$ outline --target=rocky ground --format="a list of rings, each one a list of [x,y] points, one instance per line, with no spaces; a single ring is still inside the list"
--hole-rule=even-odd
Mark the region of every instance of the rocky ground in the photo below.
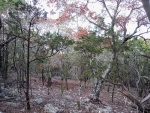
[[[65,90],[61,90],[61,84],[62,86],[61,80],[56,79],[52,79],[52,85],[50,89],[50,93],[48,96],[48,90],[46,86],[43,86],[41,80],[38,78],[32,78],[31,81],[31,86],[32,90],[30,92],[31,96],[30,99],[31,105],[31,109],[29,112],[26,108],[26,104],[24,94],[23,92],[22,95],[18,94],[18,93],[17,89],[13,87],[8,89],[3,89],[3,93],[0,93],[0,113],[138,113],[135,109],[131,108],[129,104],[130,104],[129,100],[126,100],[119,92],[115,91],[114,99],[114,103],[112,101],[111,95],[112,87],[109,93],[105,90],[107,90],[107,86],[103,89],[100,95],[100,99],[102,103],[93,103],[90,99],[92,92],[92,84],[89,84],[87,88],[84,87],[80,88],[79,85],[79,81],[75,80],[68,80],[69,88],[69,90],[63,89]]]

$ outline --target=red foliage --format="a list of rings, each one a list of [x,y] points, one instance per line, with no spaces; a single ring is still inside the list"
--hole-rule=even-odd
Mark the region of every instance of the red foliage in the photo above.
[[[88,30],[85,28],[80,27],[77,29],[79,29],[74,35],[75,38],[78,39],[79,39],[83,36],[88,35]]]
[[[116,26],[122,28],[118,31],[126,31],[127,29],[126,28],[126,24],[129,22],[130,18],[128,17],[121,16],[117,18],[116,22]]]
[[[88,14],[88,16],[92,19],[96,21],[99,19],[96,13],[95,12],[89,11]]]
[[[88,9],[87,5],[83,5],[85,4],[81,5],[80,4],[79,15],[83,15],[87,13],[89,11],[89,7]]]
[[[69,12],[65,11],[59,16],[60,17],[56,19],[55,22],[57,25],[58,25],[64,22],[71,17],[71,14]]]

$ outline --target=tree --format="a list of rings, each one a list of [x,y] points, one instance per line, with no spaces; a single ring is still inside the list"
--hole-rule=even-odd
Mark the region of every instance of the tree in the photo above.
[[[9,35],[5,35],[4,33],[5,31],[3,30],[5,30],[4,26],[5,24],[1,15],[4,14],[6,17],[5,13],[6,15],[6,11],[4,10],[8,10],[10,7],[14,8],[17,6],[15,5],[17,2],[21,2],[22,4],[25,3],[21,0],[13,1],[6,0],[2,0],[0,4],[0,13],[1,11],[0,19],[0,32],[2,35],[0,36],[4,38],[0,40],[0,61],[1,65],[0,63],[1,67],[0,72],[2,77],[5,82],[4,83],[6,88],[7,86],[7,77],[8,71],[7,73],[8,69],[8,55],[9,57],[8,50],[8,46],[11,41],[15,39],[16,36],[14,36],[10,37]]]
[[[105,65],[102,65],[102,61],[100,59],[96,59],[96,57],[100,55],[100,54],[104,52],[103,51],[102,46],[100,45],[102,42],[104,38],[98,36],[97,37],[95,33],[92,33],[86,36],[82,36],[81,38],[81,41],[76,42],[77,46],[75,46],[75,50],[78,50],[80,54],[84,54],[82,55],[81,56],[80,61],[79,59],[80,63],[80,68],[81,66],[80,71],[81,71],[80,76],[79,78],[84,79],[95,78],[95,84],[93,90],[93,95],[92,99],[95,101],[99,101],[99,96],[101,89],[101,83],[102,81],[100,79],[99,74],[101,74],[102,70],[104,70]],[[105,76],[106,75],[102,75],[101,77]]]

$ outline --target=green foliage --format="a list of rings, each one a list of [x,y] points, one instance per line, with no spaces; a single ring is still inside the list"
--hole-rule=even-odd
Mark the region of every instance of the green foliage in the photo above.
[[[83,36],[81,39],[81,41],[76,42],[77,46],[75,46],[75,50],[84,52],[85,53],[89,53],[90,55],[93,54],[99,54],[103,51],[102,50],[100,43],[102,42],[102,38],[92,34],[93,35],[88,36],[87,34],[87,36]]]
[[[63,48],[67,48],[66,47],[73,44],[74,43],[73,40],[68,40],[68,38],[66,37],[64,37],[59,34],[55,33],[51,34],[49,31],[48,33],[46,33],[42,36],[41,36],[37,39],[36,40],[37,43],[46,45],[49,49],[55,50],[58,51]]]
[[[26,4],[24,2],[24,0],[1,0],[0,3],[0,10],[5,10],[7,8],[14,7],[18,7],[17,3],[18,5],[18,3],[22,4]]]
[[[141,38],[135,38],[132,40],[128,41],[127,46],[130,47],[131,52],[132,50],[136,51],[134,50],[138,51],[140,51],[143,52],[141,51],[145,52],[149,52],[150,50],[150,40],[145,40]]]

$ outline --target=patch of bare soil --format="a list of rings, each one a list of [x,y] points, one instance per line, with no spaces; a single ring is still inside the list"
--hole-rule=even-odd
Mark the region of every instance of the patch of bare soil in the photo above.
[[[100,99],[102,103],[94,103],[90,100],[92,92],[92,84],[89,84],[87,88],[84,87],[80,88],[79,85],[79,81],[75,80],[68,80],[68,81],[69,90],[63,89],[65,90],[60,90],[64,88],[61,88],[62,85],[61,80],[56,79],[52,79],[52,84],[50,89],[50,93],[48,96],[48,88],[45,86],[43,86],[41,80],[38,78],[33,78],[31,81],[31,88],[32,90],[30,92],[31,96],[30,98],[31,100],[34,99],[42,98],[43,100],[44,101],[39,104],[35,103],[31,101],[31,110],[28,111],[26,108],[25,96],[22,96],[21,99],[17,99],[5,100],[0,99],[0,111],[3,113],[44,113],[44,106],[49,103],[57,107],[61,110],[62,113],[103,113],[99,110],[110,107],[112,111],[107,113],[137,113],[137,111],[136,110],[131,108],[128,101],[123,98],[120,93],[116,91],[114,97],[114,102],[112,102],[111,94],[112,94],[110,90],[109,94],[106,90],[107,88],[106,86],[102,91],[100,95]],[[14,103],[18,103],[20,105],[15,105],[9,104],[10,102]],[[23,95],[25,94],[23,93],[22,93]]]

